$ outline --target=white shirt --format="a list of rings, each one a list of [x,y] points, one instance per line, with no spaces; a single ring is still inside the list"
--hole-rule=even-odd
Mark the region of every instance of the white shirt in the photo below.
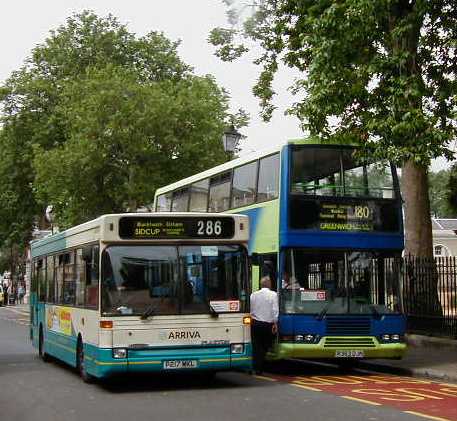
[[[250,295],[251,314],[252,318],[258,321],[266,322],[271,323],[276,323],[278,319],[279,312],[278,297],[276,292],[272,291],[268,288],[263,288],[255,292]]]

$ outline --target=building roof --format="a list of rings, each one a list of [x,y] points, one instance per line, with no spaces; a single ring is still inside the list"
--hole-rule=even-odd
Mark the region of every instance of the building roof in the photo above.
[[[457,219],[452,219],[436,218],[432,218],[432,229],[435,230],[457,230]]]

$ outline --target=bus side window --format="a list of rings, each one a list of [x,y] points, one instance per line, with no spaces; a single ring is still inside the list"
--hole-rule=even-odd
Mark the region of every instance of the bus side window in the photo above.
[[[54,256],[48,256],[47,259],[47,269],[46,274],[48,287],[47,290],[47,302],[50,303],[54,303],[55,301],[55,273]]]
[[[45,262],[43,259],[39,259],[37,263],[37,276],[39,292],[39,301],[41,301],[42,302],[46,300],[46,271],[45,273],[46,267]]]
[[[30,290],[31,294],[35,293],[36,291],[35,278],[36,280],[35,269],[36,265],[35,260],[32,260],[31,267],[31,279]]]
[[[98,283],[99,275],[99,245],[95,246],[91,246],[83,249],[83,257],[85,261],[85,278],[86,282],[85,289],[85,308],[92,308],[96,309],[98,307],[99,281]]]
[[[75,289],[76,285],[75,280],[75,270],[74,251],[63,254],[64,264],[64,273],[63,296],[63,303],[69,305],[75,305]]]
[[[56,268],[55,272],[56,278],[55,276],[56,282],[56,298],[55,300],[56,304],[61,304],[64,302],[63,297],[63,293],[64,271],[64,256],[65,255],[61,254],[57,256],[56,257],[56,262],[55,260]]]
[[[86,264],[83,258],[83,249],[77,249],[76,252],[76,306],[83,307],[85,302],[86,275]]]

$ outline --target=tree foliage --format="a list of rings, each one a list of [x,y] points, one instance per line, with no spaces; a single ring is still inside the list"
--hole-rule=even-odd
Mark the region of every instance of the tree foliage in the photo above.
[[[451,171],[449,170],[442,170],[429,173],[429,190],[431,213],[432,216],[438,218],[454,218],[457,216],[456,207],[452,208],[449,203],[449,198],[451,193],[449,183]]]
[[[457,9],[451,0],[345,0],[341,1],[319,0],[255,0],[250,2],[227,0],[231,20],[238,13],[238,23],[229,29],[215,28],[210,35],[210,42],[217,47],[217,55],[227,61],[233,60],[246,51],[249,44],[260,46],[263,54],[254,61],[261,66],[259,78],[253,90],[260,100],[264,119],[269,120],[274,109],[272,81],[280,63],[300,71],[301,75],[291,88],[298,99],[287,112],[295,115],[301,120],[303,128],[323,140],[330,139],[360,143],[372,156],[389,159],[404,166],[403,176],[406,207],[406,229],[411,253],[418,255],[432,255],[428,200],[425,196],[428,190],[426,173],[431,159],[442,155],[452,158],[449,143],[456,135],[456,72]],[[421,238],[414,235],[418,223],[427,235]]]
[[[103,213],[131,209],[150,203],[157,187],[227,160],[219,139],[228,120],[228,96],[210,76],[195,76],[190,67],[179,58],[177,51],[179,43],[170,41],[161,33],[153,32],[138,38],[114,17],[101,18],[88,11],[70,18],[41,44],[35,47],[23,66],[0,87],[1,120],[0,145],[2,152],[0,160],[0,243],[13,236],[16,242],[26,238],[48,204],[54,205],[58,225],[62,227],[81,222]]]
[[[445,202],[446,207],[449,211],[449,217],[457,218],[457,166],[455,163],[447,172],[447,179],[444,188],[445,192],[446,204]],[[445,181],[443,178],[443,182]]]

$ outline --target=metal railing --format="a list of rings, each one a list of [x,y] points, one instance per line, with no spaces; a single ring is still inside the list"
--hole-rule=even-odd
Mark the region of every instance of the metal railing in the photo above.
[[[429,258],[405,257],[403,261],[402,279],[403,295],[403,306],[408,319],[408,331],[412,333],[418,333],[437,336],[445,336],[457,339],[457,257],[443,257]]]

